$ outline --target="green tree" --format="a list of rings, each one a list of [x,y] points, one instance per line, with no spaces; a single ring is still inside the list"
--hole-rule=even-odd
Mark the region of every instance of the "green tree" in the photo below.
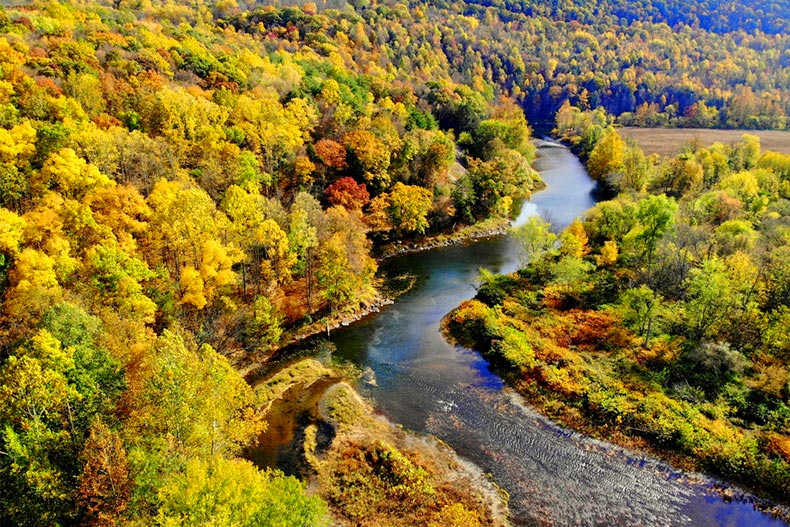
[[[673,199],[663,195],[651,195],[639,202],[636,215],[640,225],[640,229],[635,239],[642,245],[642,254],[645,259],[649,274],[653,263],[653,258],[658,241],[671,229],[674,223],[674,216],[677,210],[677,204]]]
[[[98,322],[76,306],[62,304],[52,308],[42,319],[42,328],[10,356],[0,367],[0,452],[0,500],[2,507],[0,518],[18,525],[60,524],[72,522],[77,516],[77,495],[74,483],[82,468],[80,452],[89,434],[90,422],[95,415],[112,415],[124,387],[118,364],[93,343],[98,334]]]
[[[661,327],[655,323],[660,320],[663,309],[663,297],[645,285],[627,290],[621,297],[620,301],[623,311],[625,322],[631,326],[637,334],[643,337],[643,347],[649,348],[651,336],[655,333],[661,331]]]
[[[73,353],[62,348],[59,342],[45,331],[33,338],[29,347],[19,351],[4,362],[0,371],[0,402],[2,406],[0,417],[3,427],[0,448],[4,453],[0,458],[0,499],[5,520],[19,526],[39,525],[41,521],[54,524],[67,522],[75,516],[74,493],[69,467],[75,460],[73,445],[74,438],[70,430],[70,409],[80,396],[66,377],[66,372],[74,368]]]
[[[587,281],[590,272],[594,267],[592,263],[586,261],[579,257],[571,256],[562,256],[552,268],[553,275],[551,284],[557,287],[561,293],[567,297],[571,297],[578,300],[581,293],[589,289],[589,285]]]
[[[141,379],[135,381],[135,407],[131,418],[130,429],[137,432],[141,441],[150,443],[147,448],[163,449],[168,454],[182,460],[189,457],[236,453],[260,432],[262,423],[253,403],[251,389],[230,365],[227,359],[205,344],[199,347],[189,344],[178,335],[166,330],[157,340],[154,350],[141,369]]]
[[[188,462],[183,473],[174,474],[158,493],[158,499],[161,503],[156,519],[157,524],[166,527],[178,527],[183,525],[212,527],[255,527],[264,525],[274,527],[319,527],[329,525],[326,507],[319,498],[307,496],[303,485],[293,477],[286,477],[276,472],[261,472],[248,461],[237,459],[228,460],[218,456],[214,456],[205,460],[193,459]]]
[[[551,224],[538,216],[533,216],[523,225],[515,228],[513,232],[522,249],[521,257],[520,258],[522,267],[532,264],[537,265],[548,254],[554,250],[557,240],[557,236],[550,231]]]
[[[158,306],[144,294],[142,284],[155,276],[144,261],[129,255],[116,245],[109,243],[93,247],[86,256],[87,283],[91,285],[105,303],[118,308],[123,315],[146,323],[152,322]]]
[[[283,318],[276,306],[266,297],[262,295],[257,295],[252,305],[253,313],[246,329],[252,336],[251,341],[255,343],[255,348],[266,351],[273,348],[279,343],[283,330],[282,326]]]
[[[723,261],[717,258],[709,258],[704,261],[700,267],[691,270],[686,286],[687,292],[687,299],[685,303],[685,313],[689,336],[694,340],[699,341],[711,337],[717,333],[718,327],[737,306],[736,292],[725,268]]]
[[[319,248],[321,239],[326,237],[327,225],[326,215],[317,200],[308,194],[300,192],[295,198],[289,214],[289,228],[288,237],[290,246],[297,258],[295,269],[296,275],[305,275],[305,292],[308,314],[312,313],[315,275]]]

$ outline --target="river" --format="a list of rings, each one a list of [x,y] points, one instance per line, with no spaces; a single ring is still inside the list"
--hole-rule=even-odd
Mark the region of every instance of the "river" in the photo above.
[[[476,352],[447,344],[440,332],[440,320],[462,301],[475,296],[474,281],[481,266],[496,272],[511,272],[516,269],[519,248],[507,235],[398,257],[382,263],[382,271],[392,276],[408,272],[416,276],[415,286],[380,314],[333,333],[335,360],[352,362],[366,371],[358,387],[389,419],[417,432],[432,434],[449,444],[464,458],[478,465],[509,493],[514,525],[559,526],[714,526],[773,527],[787,524],[760,512],[744,501],[725,502],[712,488],[712,480],[679,472],[659,461],[557,426],[534,410],[489,369],[487,362]],[[540,214],[562,228],[594,204],[595,185],[577,159],[565,148],[542,147],[536,166],[548,187],[524,205],[516,224],[524,222],[531,214]]]

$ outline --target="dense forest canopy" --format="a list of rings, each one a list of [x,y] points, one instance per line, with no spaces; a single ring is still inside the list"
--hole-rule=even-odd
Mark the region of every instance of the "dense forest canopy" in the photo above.
[[[681,0],[657,1],[604,0],[600,1],[506,1],[493,1],[468,2],[469,4],[490,7],[499,7],[532,16],[539,15],[566,21],[575,20],[584,24],[649,22],[666,24],[674,27],[681,25],[695,27],[718,33],[725,33],[742,31],[775,34],[788,31],[788,1],[752,1],[718,0],[698,2],[689,2]]]
[[[533,124],[550,130],[553,114],[566,100],[583,109],[603,108],[627,125],[785,129],[790,103],[790,43],[787,29],[790,7],[784,2],[620,2],[485,2],[436,0],[428,2],[328,2],[315,3],[323,9],[331,8],[363,17],[367,27],[364,41],[349,35],[357,53],[372,52],[371,59],[384,66],[391,64],[429,73],[436,67],[450,70],[454,79],[479,90],[492,89],[515,97]],[[304,27],[299,20],[283,21],[306,34],[328,30],[312,21]],[[335,11],[323,11],[331,19],[336,18]]]
[[[4,525],[217,525],[323,525],[328,517],[326,502],[307,495],[302,482],[273,471],[262,471],[240,457],[265,427],[259,410],[263,403],[238,371],[267,356],[291,335],[315,331],[378,300],[374,247],[489,219],[500,226],[540,181],[530,164],[534,151],[524,113],[513,101],[457,84],[447,70],[433,69],[429,85],[409,67],[389,70],[354,52],[349,35],[363,40],[366,22],[353,12],[330,19],[306,9],[266,10],[244,15],[232,4],[41,2],[0,8],[0,428],[0,522]],[[420,509],[426,518],[451,514],[473,519],[478,514],[449,499]],[[301,34],[290,25],[291,18],[328,31]],[[384,482],[399,465],[374,468]],[[374,455],[402,455],[388,446]],[[351,492],[340,483],[325,492]],[[332,509],[347,516],[342,502]]]

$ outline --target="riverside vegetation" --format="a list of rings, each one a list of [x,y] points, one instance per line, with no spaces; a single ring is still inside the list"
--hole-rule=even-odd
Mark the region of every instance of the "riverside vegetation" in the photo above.
[[[790,226],[787,207],[790,203],[790,155],[761,151],[757,137],[746,135],[738,143],[701,148],[691,144],[675,158],[645,157],[640,149],[623,141],[604,115],[565,107],[557,114],[558,134],[582,153],[589,171],[615,197],[600,203],[557,235],[543,219],[535,217],[514,233],[522,242],[524,262],[516,274],[505,276],[482,272],[477,297],[464,303],[445,320],[447,332],[460,343],[479,349],[503,369],[515,388],[556,419],[604,438],[657,451],[686,468],[699,469],[742,484],[785,504],[790,493],[790,358],[788,344]]]
[[[308,493],[298,479],[255,467],[242,456],[266,426],[259,398],[238,372],[267,357],[289,337],[378,303],[375,254],[393,243],[413,244],[426,235],[447,234],[464,225],[505,220],[541,182],[530,165],[534,153],[525,116],[552,114],[567,99],[583,108],[601,106],[634,124],[784,127],[788,106],[786,3],[754,4],[734,17],[705,18],[703,3],[669,18],[662,3],[643,3],[641,12],[619,3],[614,17],[573,1],[562,7],[523,3],[328,2],[276,7],[255,2],[57,1],[5,2],[0,13],[0,518],[2,525],[319,525],[329,521],[327,502]],[[781,228],[783,213],[770,198],[762,216],[734,216],[721,233],[761,244],[763,224]],[[487,519],[490,513],[468,501],[442,498],[449,511],[424,508],[421,522],[466,522],[473,513]],[[389,458],[401,477],[423,476],[424,465],[400,458],[394,447],[362,445],[356,459]],[[762,214],[747,182],[741,214]],[[782,409],[770,401],[764,423],[746,413],[745,421],[765,428]],[[765,435],[772,452],[782,452],[781,434]],[[781,318],[781,293],[775,293],[769,313]],[[768,174],[771,166],[756,174],[759,200]],[[665,184],[681,189],[688,176]],[[351,518],[330,501],[332,514]],[[716,75],[708,75],[712,62],[722,65]],[[679,82],[683,66],[695,68]]]

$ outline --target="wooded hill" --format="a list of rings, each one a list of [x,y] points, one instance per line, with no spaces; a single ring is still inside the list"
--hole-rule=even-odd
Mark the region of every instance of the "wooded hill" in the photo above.
[[[512,95],[524,109],[530,122],[548,131],[552,126],[554,114],[564,101],[586,110],[601,107],[627,125],[747,128],[785,128],[790,110],[790,35],[787,30],[790,7],[787,2],[691,1],[506,1],[342,1],[317,2],[317,6],[350,9],[364,20],[366,31],[348,35],[355,53],[384,68],[393,65],[431,78],[435,71],[450,71],[454,79],[481,92],[492,90]],[[322,35],[332,28],[336,12],[327,10],[329,21],[317,22],[315,18],[280,17],[278,23],[298,30],[300,35]]]
[[[491,217],[502,223],[539,180],[529,164],[533,151],[524,115],[514,103],[454,83],[449,72],[434,71],[431,89],[409,69],[378,70],[353,52],[345,31],[301,37],[286,25],[264,27],[226,12],[221,4],[155,4],[35,2],[0,10],[0,450],[0,522],[4,525],[193,525],[214,520],[230,525],[323,525],[327,515],[323,501],[307,497],[300,481],[257,469],[237,456],[265,427],[256,408],[261,404],[230,362],[264,360],[284,334],[371,304],[378,298],[372,245],[413,238]],[[353,14],[335,19],[350,33],[364,31],[364,21]],[[435,115],[458,115],[463,141]],[[299,11],[305,19],[324,20],[306,10]]]

